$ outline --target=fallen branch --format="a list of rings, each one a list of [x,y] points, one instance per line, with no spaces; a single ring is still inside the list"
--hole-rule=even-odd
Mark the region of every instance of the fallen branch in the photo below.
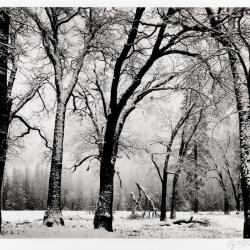
[[[142,186],[138,183],[136,183],[138,189],[139,195],[140,196],[136,199],[134,196],[133,192],[131,192],[131,196],[135,204],[135,206],[131,214],[128,218],[131,219],[139,218],[144,218],[147,210],[148,209],[149,215],[149,219],[152,211],[152,218],[157,217],[159,217],[158,213],[157,215],[157,210],[154,204],[154,203],[150,197],[146,192]],[[146,210],[143,209],[141,205],[141,202],[142,194],[145,196],[146,200]],[[137,216],[139,215],[135,213],[138,211],[139,208],[142,212],[142,214],[141,216]],[[148,207],[147,209],[147,204],[149,201],[149,209]]]
[[[198,220],[193,220],[193,216],[191,216],[189,220],[183,220],[185,219],[179,220],[173,222],[171,223],[176,225],[187,224],[191,223],[195,224],[199,224],[204,226],[208,226],[210,223],[209,224],[209,220],[206,219],[202,221]]]
[[[149,212],[149,216],[150,218],[150,213],[152,210],[152,217],[159,217],[157,213],[157,210],[154,204],[154,203],[149,196],[145,191],[143,187],[138,183],[136,183],[137,186],[140,192],[140,189],[146,198],[146,201],[149,201],[150,205]]]
[[[129,216],[128,218],[130,219],[134,219],[139,217],[136,213],[138,210],[139,208],[142,212],[142,217],[144,216],[145,212],[141,206],[141,202],[140,201],[141,197],[141,193],[139,191],[139,195],[138,199],[135,198],[133,192],[130,193],[133,200],[135,204],[134,208],[132,212]]]
[[[193,222],[193,216],[190,216],[192,217],[188,220],[183,220],[185,219],[174,221],[173,224],[176,224],[181,225],[182,223],[186,223],[187,224]]]

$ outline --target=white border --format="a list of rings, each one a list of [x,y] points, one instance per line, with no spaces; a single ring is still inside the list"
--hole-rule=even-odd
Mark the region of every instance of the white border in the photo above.
[[[15,249],[22,250],[70,250],[77,250],[81,249],[92,250],[159,250],[175,250],[179,249],[186,250],[212,250],[210,249],[217,250],[215,249],[224,250],[249,250],[250,244],[250,240],[243,240],[229,239],[223,240],[215,239],[217,240],[201,239],[177,239],[157,240],[143,239],[137,240],[131,239],[129,240],[121,239],[54,239],[9,239],[5,240],[0,240],[1,249],[11,250]]]
[[[68,7],[73,6],[81,6],[104,7],[104,6],[111,7],[135,7],[140,6],[151,7],[156,6],[160,7],[165,6],[170,6],[187,7],[191,6],[200,7],[209,7],[207,6],[214,7],[218,6],[233,7],[250,7],[250,1],[244,0],[237,1],[233,0],[208,0],[204,1],[200,0],[169,0],[171,1],[163,0],[154,1],[150,0],[101,0],[72,0],[70,1],[64,0],[14,0],[8,1],[4,0],[0,0],[0,7],[18,7],[22,6],[29,7],[40,7],[49,6],[53,7],[60,6]]]
[[[249,241],[229,240],[189,240],[185,239],[171,240],[172,239],[166,240],[125,240],[91,239],[87,240],[79,239],[71,239],[73,240],[65,239],[51,239],[29,239],[31,240],[22,239],[14,240],[11,239],[7,240],[0,240],[1,248],[9,250],[15,249],[19,249],[34,250],[53,250],[58,249],[63,250],[67,250],[72,249],[76,250],[80,249],[95,250],[99,249],[102,250],[133,250],[137,249],[150,250],[162,250],[169,249],[173,250],[177,249],[210,250],[212,246],[216,246],[216,249],[222,250],[227,249],[233,250],[240,249],[242,250],[249,249],[250,243]]]

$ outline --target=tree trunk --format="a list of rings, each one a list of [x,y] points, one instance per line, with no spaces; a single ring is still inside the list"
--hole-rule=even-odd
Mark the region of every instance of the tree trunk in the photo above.
[[[239,125],[241,156],[240,154],[241,160],[241,168],[240,166],[241,174],[241,183],[242,193],[244,208],[244,221],[243,238],[250,238],[250,101],[248,93],[247,85],[242,83],[241,82],[239,76],[237,72],[237,66],[236,64],[237,60],[232,53],[228,52],[233,77],[234,81],[234,87],[237,105],[237,109],[239,116]]]
[[[198,213],[199,199],[198,201],[199,189],[199,185],[198,176],[196,172],[194,175],[195,191],[194,205],[193,210],[194,208],[194,213]],[[198,168],[198,148],[197,143],[198,142],[194,141],[194,159],[196,167],[197,170]]]
[[[233,179],[230,173],[230,180],[232,185],[233,191],[234,196],[236,205],[236,214],[239,214],[240,210],[240,196],[241,195],[237,194],[236,187],[233,181]]]
[[[161,208],[160,221],[165,221],[167,220],[166,213],[167,194],[167,188],[168,170],[168,166],[171,150],[174,136],[172,134],[170,142],[168,146],[166,155],[164,165],[162,180],[162,191],[161,204]]]
[[[244,225],[243,234],[243,238],[250,238],[250,189],[249,187],[250,183],[249,178],[245,179],[246,178],[242,178],[242,192],[244,208]]]
[[[166,221],[166,210],[167,190],[167,184],[168,170],[168,166],[171,152],[173,143],[176,136],[179,130],[183,125],[184,123],[188,118],[192,109],[193,109],[194,105],[192,104],[186,111],[185,113],[180,119],[173,130],[171,136],[169,143],[168,143],[166,155],[164,165],[162,180],[162,191],[161,204],[161,208],[160,221]]]
[[[44,224],[51,227],[55,224],[60,225],[64,225],[63,217],[61,211],[62,207],[61,206],[61,175],[62,171],[63,149],[64,132],[65,122],[65,118],[66,106],[63,102],[58,101],[56,113],[54,133],[53,149],[52,154],[51,166],[49,182],[49,187],[47,205],[47,210],[44,217]]]
[[[175,219],[176,217],[176,202],[177,190],[177,186],[178,178],[180,173],[180,169],[179,171],[178,169],[174,175],[173,182],[172,195],[171,204],[171,208],[170,219]]]
[[[236,202],[236,214],[239,214],[240,212],[240,198],[238,195],[236,198],[235,196]]]
[[[0,233],[1,231],[2,217],[1,215],[2,199],[1,195],[3,182],[4,171],[6,159],[6,155],[8,146],[8,142],[7,141],[8,137],[9,121],[11,105],[11,99],[8,98],[8,93],[7,88],[8,84],[7,75],[7,67],[8,57],[7,48],[4,44],[8,44],[9,32],[9,25],[10,21],[8,15],[4,11],[0,11],[0,146],[0,202]]]
[[[115,171],[114,167],[116,159],[117,147],[117,142],[115,133],[118,117],[111,113],[108,117],[104,139],[103,150],[101,154],[100,175],[100,184],[99,197],[95,213],[94,222],[94,227],[95,229],[99,228],[103,228],[111,232],[113,231],[112,225],[113,213],[112,209],[113,203],[113,190],[114,192],[113,180]]]
[[[176,198],[177,192],[176,188],[178,179],[178,175],[179,174],[175,173],[173,181],[172,196],[171,202],[171,206],[170,219],[175,219],[176,217],[176,211],[175,207],[176,203]]]
[[[167,193],[167,178],[168,174],[167,171],[165,171],[163,172],[162,187],[162,191],[161,204],[161,208],[160,221],[166,221],[167,217],[166,216],[166,209]]]
[[[224,213],[225,215],[229,215],[230,214],[229,209],[229,203],[228,196],[225,190],[224,192]]]
[[[194,213],[198,213],[199,205],[199,198],[198,200],[199,192],[199,186],[197,178],[198,178],[197,174],[195,174],[195,194],[193,206]]]
[[[229,164],[227,160],[225,163],[227,166],[227,171],[232,187],[235,200],[236,206],[236,214],[239,214],[240,210],[240,196],[238,192],[236,190],[236,186],[234,182],[234,180],[232,176],[229,168]]]
[[[198,213],[199,207],[199,201],[197,197],[195,197],[194,202],[194,206],[193,207],[194,213]]]

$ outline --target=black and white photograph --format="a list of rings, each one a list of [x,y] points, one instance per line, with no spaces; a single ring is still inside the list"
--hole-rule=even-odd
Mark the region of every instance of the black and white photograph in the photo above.
[[[155,1],[155,7],[145,7],[139,2],[138,7],[84,6],[78,5],[55,7],[50,5],[38,7],[0,7],[0,239],[198,239],[250,239],[250,7],[168,7],[158,7]],[[232,244],[230,249],[238,249]]]

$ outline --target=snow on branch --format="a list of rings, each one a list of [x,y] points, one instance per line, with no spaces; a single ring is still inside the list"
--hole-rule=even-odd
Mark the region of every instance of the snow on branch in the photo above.
[[[45,142],[45,146],[51,150],[52,150],[52,147],[50,147],[48,141],[39,128],[32,126],[22,117],[18,115],[14,115],[13,118],[14,119],[18,119],[26,126],[27,130],[20,135],[16,137],[18,138],[16,139],[24,137],[26,135],[30,134],[31,129],[32,130],[37,131],[39,135]]]
[[[83,164],[83,163],[89,159],[93,158],[99,160],[100,162],[100,157],[98,155],[94,154],[93,155],[89,155],[85,157],[79,162],[70,168],[70,169],[74,169],[72,171],[73,174],[75,172],[77,168]],[[87,169],[88,172],[89,168],[89,166]]]

